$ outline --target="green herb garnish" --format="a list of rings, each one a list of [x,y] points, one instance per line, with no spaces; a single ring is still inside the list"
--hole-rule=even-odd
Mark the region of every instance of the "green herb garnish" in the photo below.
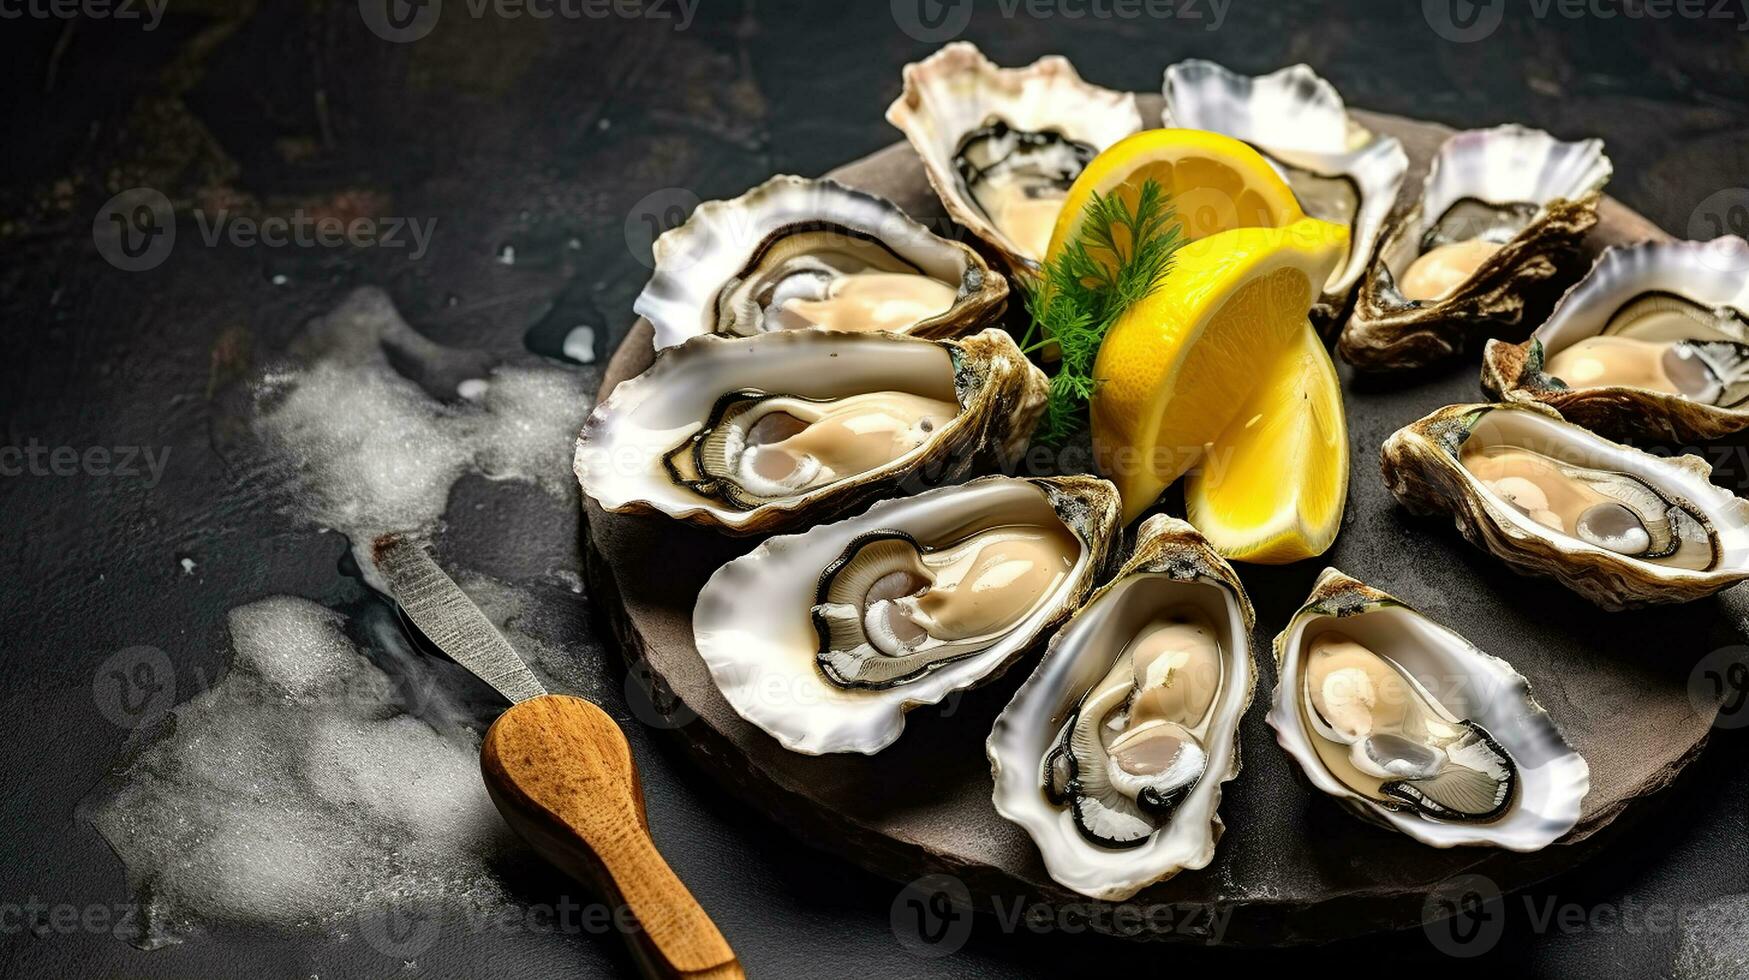
[[[1173,255],[1182,243],[1181,230],[1168,197],[1158,182],[1149,178],[1142,183],[1133,212],[1121,198],[1095,195],[1085,208],[1083,223],[1077,236],[1057,258],[1045,264],[1039,274],[1022,282],[1031,323],[1021,345],[1028,354],[1056,344],[1062,358],[1051,382],[1045,417],[1036,438],[1045,445],[1059,445],[1087,424],[1087,407],[1099,383],[1092,375],[1097,353],[1105,334],[1125,310],[1153,292],[1171,266]]]

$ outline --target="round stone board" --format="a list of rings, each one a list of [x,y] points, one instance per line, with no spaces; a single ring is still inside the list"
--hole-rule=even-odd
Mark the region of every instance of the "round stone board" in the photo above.
[[[1219,941],[1237,944],[1316,942],[1420,924],[1439,885],[1461,875],[1483,874],[1505,892],[1546,879],[1631,833],[1633,810],[1672,780],[1703,746],[1717,710],[1691,704],[1688,681],[1699,658],[1749,633],[1749,603],[1730,595],[1686,606],[1609,615],[1551,581],[1521,578],[1459,537],[1447,519],[1413,519],[1394,503],[1378,474],[1378,448],[1390,432],[1442,405],[1483,400],[1474,352],[1459,363],[1409,378],[1357,378],[1341,364],[1352,454],[1351,488],[1341,536],[1325,558],[1284,567],[1237,566],[1258,611],[1252,652],[1259,664],[1258,690],[1241,730],[1243,771],[1225,790],[1220,813],[1227,827],[1212,864],[1144,890],[1132,903],[1174,908],[1176,927],[1163,935],[1207,941],[1206,923],[1226,919]],[[1362,822],[1304,783],[1263,720],[1276,677],[1269,644],[1327,564],[1388,591],[1516,666],[1590,765],[1592,782],[1579,827],[1561,843],[1529,856],[1486,849],[1436,850]],[[976,908],[989,909],[993,899],[1094,905],[1050,881],[1028,836],[994,813],[984,742],[993,720],[1037,660],[1037,649],[993,683],[910,715],[903,737],[879,755],[810,757],[791,753],[739,717],[716,690],[692,642],[691,615],[696,594],[715,569],[756,545],[660,518],[612,515],[586,501],[589,588],[633,668],[653,687],[653,701],[702,767],[747,802],[807,842],[899,882],[941,872],[963,881]],[[829,175],[890,199],[935,230],[951,228],[909,145],[897,143]],[[1450,131],[1439,125],[1362,112],[1363,123],[1401,138],[1412,162],[1403,197],[1418,193],[1428,160]],[[1668,235],[1613,200],[1605,200],[1587,249]],[[653,358],[650,326],[640,319],[610,362],[600,395],[647,368]],[[1143,119],[1159,119],[1160,97],[1142,95]],[[1559,286],[1529,311],[1528,322],[1541,322]]]

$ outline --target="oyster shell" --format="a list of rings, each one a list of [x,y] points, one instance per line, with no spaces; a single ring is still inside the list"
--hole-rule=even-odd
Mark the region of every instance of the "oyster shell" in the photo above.
[[[1414,513],[1450,512],[1463,536],[1523,574],[1550,576],[1606,609],[1695,600],[1749,577],[1749,503],[1710,482],[1710,467],[1697,456],[1662,458],[1602,438],[1539,407],[1503,404],[1449,406],[1399,430],[1382,447],[1382,470],[1391,492]]]
[[[777,175],[737,198],[700,204],[686,222],[660,235],[654,246],[655,270],[633,308],[652,323],[658,351],[700,334],[741,336],[808,327],[853,330],[883,330],[931,338],[961,335],[999,316],[1006,304],[1007,281],[966,245],[935,236],[887,200],[826,180]]]
[[[1117,529],[1118,497],[1110,483],[1089,477],[1021,478],[993,476],[904,498],[884,500],[858,516],[793,535],[775,537],[718,570],[700,592],[693,616],[695,643],[717,686],[737,713],[798,753],[877,752],[899,738],[907,711],[995,678],[1081,603],[1095,582]]]
[[[1328,567],[1274,644],[1278,678],[1267,719],[1282,746],[1312,784],[1361,817],[1433,846],[1488,845],[1524,852],[1539,850],[1574,829],[1590,785],[1588,763],[1570,746],[1532,694],[1528,681],[1505,662],[1390,596]]]
[[[1596,207],[1612,169],[1599,139],[1564,143],[1541,131],[1511,125],[1461,132],[1448,139],[1434,159],[1419,202],[1390,220],[1379,252],[1362,280],[1355,307],[1341,334],[1337,350],[1359,369],[1378,370],[1421,367],[1457,353],[1467,340],[1521,322],[1527,290],[1554,276],[1597,220]]]
[[[1749,429],[1749,242],[1727,235],[1709,242],[1650,242],[1606,249],[1588,275],[1565,294],[1547,321],[1522,345],[1490,340],[1483,354],[1483,386],[1498,399],[1547,404],[1568,420],[1613,438],[1642,437],[1683,443],[1715,439]]]
[[[905,66],[903,91],[887,110],[886,119],[906,134],[950,216],[997,251],[1011,271],[1035,266],[1041,261],[1062,202],[1072,182],[1096,153],[1143,127],[1134,95],[1101,88],[1082,81],[1071,64],[1060,56],[1047,56],[1024,68],[999,68],[969,42],[952,42],[923,61]]]
[[[993,802],[1001,816],[1023,827],[1037,844],[1052,879],[1084,895],[1105,900],[1125,900],[1147,885],[1208,864],[1224,827],[1217,813],[1224,784],[1240,771],[1238,725],[1253,695],[1255,675],[1249,639],[1255,616],[1238,577],[1189,523],[1157,514],[1141,524],[1135,551],[1113,580],[1099,589],[1054,636],[1043,660],[996,721],[986,746],[995,782]]]
[[[798,527],[834,517],[906,484],[914,487],[944,484],[1005,463],[1022,452],[1043,408],[1048,382],[1002,330],[989,329],[967,338],[936,341],[894,335],[807,330],[771,333],[749,338],[701,336],[662,353],[646,372],[621,384],[591,413],[578,439],[574,468],[584,492],[605,509],[617,513],[657,513],[738,535]]]
[[[1319,325],[1328,326],[1340,314],[1360,277],[1366,271],[1408,170],[1408,158],[1399,140],[1372,132],[1350,117],[1337,90],[1303,63],[1257,77],[1242,76],[1210,61],[1192,59],[1170,66],[1165,73],[1163,125],[1215,131],[1238,138],[1256,147],[1287,181],[1308,216],[1346,226],[1350,233],[1349,249],[1327,280],[1312,313]]]

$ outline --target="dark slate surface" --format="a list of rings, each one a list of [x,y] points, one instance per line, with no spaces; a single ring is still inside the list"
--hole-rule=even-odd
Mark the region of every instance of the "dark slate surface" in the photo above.
[[[695,199],[732,195],[773,172],[819,173],[894,139],[881,116],[904,62],[927,54],[963,11],[956,5],[705,3],[683,31],[674,19],[477,18],[453,0],[427,38],[389,44],[366,29],[357,4],[176,5],[153,30],[123,19],[5,21],[6,137],[0,144],[0,312],[15,353],[0,364],[4,445],[168,447],[171,461],[161,484],[120,477],[0,477],[3,671],[0,940],[7,975],[145,976],[623,975],[630,965],[614,940],[448,927],[411,970],[360,941],[230,929],[154,954],[93,931],[21,930],[17,908],[34,899],[80,906],[126,900],[119,864],[72,812],[126,734],[103,718],[91,694],[94,671],[114,651],[143,643],[169,651],[188,690],[223,669],[222,614],[259,595],[290,592],[342,607],[361,599],[358,584],[335,571],[344,544],[283,517],[212,449],[209,386],[214,343],[239,327],[270,350],[357,285],[383,285],[414,325],[442,342],[503,352],[550,344],[567,323],[597,324],[606,353],[646,272],[644,215]],[[1315,5],[1233,1],[1216,28],[1214,3],[1177,3],[1178,18],[1097,16],[1104,6],[1005,4],[980,2],[962,33],[1005,64],[1060,50],[1100,84],[1151,91],[1169,61],[1201,55],[1250,72],[1310,60],[1356,105],[1468,127],[1511,120],[1608,140],[1618,171],[1611,193],[1678,236],[1716,234],[1711,216],[1742,222],[1749,143],[1744,15],[1651,20],[1520,4]],[[1566,977],[1670,973],[1678,938],[1644,916],[1748,891],[1742,734],[1723,730],[1660,811],[1596,863],[1505,905],[1503,936],[1480,966],[1444,957],[1421,931],[1290,955],[1143,948],[1083,935],[1040,935],[981,916],[953,956],[916,957],[889,925],[899,888],[802,848],[781,828],[720,796],[667,734],[645,728],[617,678],[594,694],[628,725],[645,778],[654,830],[679,870],[714,913],[754,975],[1025,976],[1088,968],[1144,974],[1308,964],[1326,957],[1428,973],[1514,969]],[[146,274],[115,270],[92,247],[92,219],[116,189],[157,187],[184,209],[233,201],[286,212],[299,206],[438,219],[432,250],[200,247],[191,223],[168,261]],[[575,520],[531,500],[535,521],[476,480],[458,487],[454,512],[492,494],[488,517],[452,524],[445,543],[514,578],[520,553],[576,552]],[[581,653],[604,657],[585,612],[555,592],[547,600],[576,618]],[[1541,924],[1551,904],[1584,913],[1579,927]],[[527,901],[553,901],[563,882],[525,882]],[[1749,487],[1749,467],[1730,455],[1719,479]],[[1479,567],[1480,558],[1441,546],[1431,558]],[[1521,600],[1542,590],[1512,580],[1499,586]],[[1720,929],[1741,955],[1748,925]],[[1443,17],[1452,10],[1481,16],[1470,28]],[[1478,43],[1447,40],[1497,25]],[[1697,654],[1648,648],[1651,659]],[[492,261],[508,243],[515,265]]]

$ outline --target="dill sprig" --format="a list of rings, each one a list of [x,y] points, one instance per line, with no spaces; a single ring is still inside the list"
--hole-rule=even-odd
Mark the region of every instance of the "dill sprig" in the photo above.
[[[1060,364],[1051,381],[1045,416],[1036,438],[1045,445],[1059,445],[1086,425],[1087,407],[1099,385],[1092,372],[1103,337],[1124,311],[1153,292],[1170,267],[1174,253],[1182,243],[1181,230],[1169,199],[1157,180],[1144,180],[1132,211],[1121,198],[1095,194],[1086,207],[1077,238],[1035,275],[1022,283],[1031,322],[1021,346],[1028,354],[1053,345],[1060,350]]]

